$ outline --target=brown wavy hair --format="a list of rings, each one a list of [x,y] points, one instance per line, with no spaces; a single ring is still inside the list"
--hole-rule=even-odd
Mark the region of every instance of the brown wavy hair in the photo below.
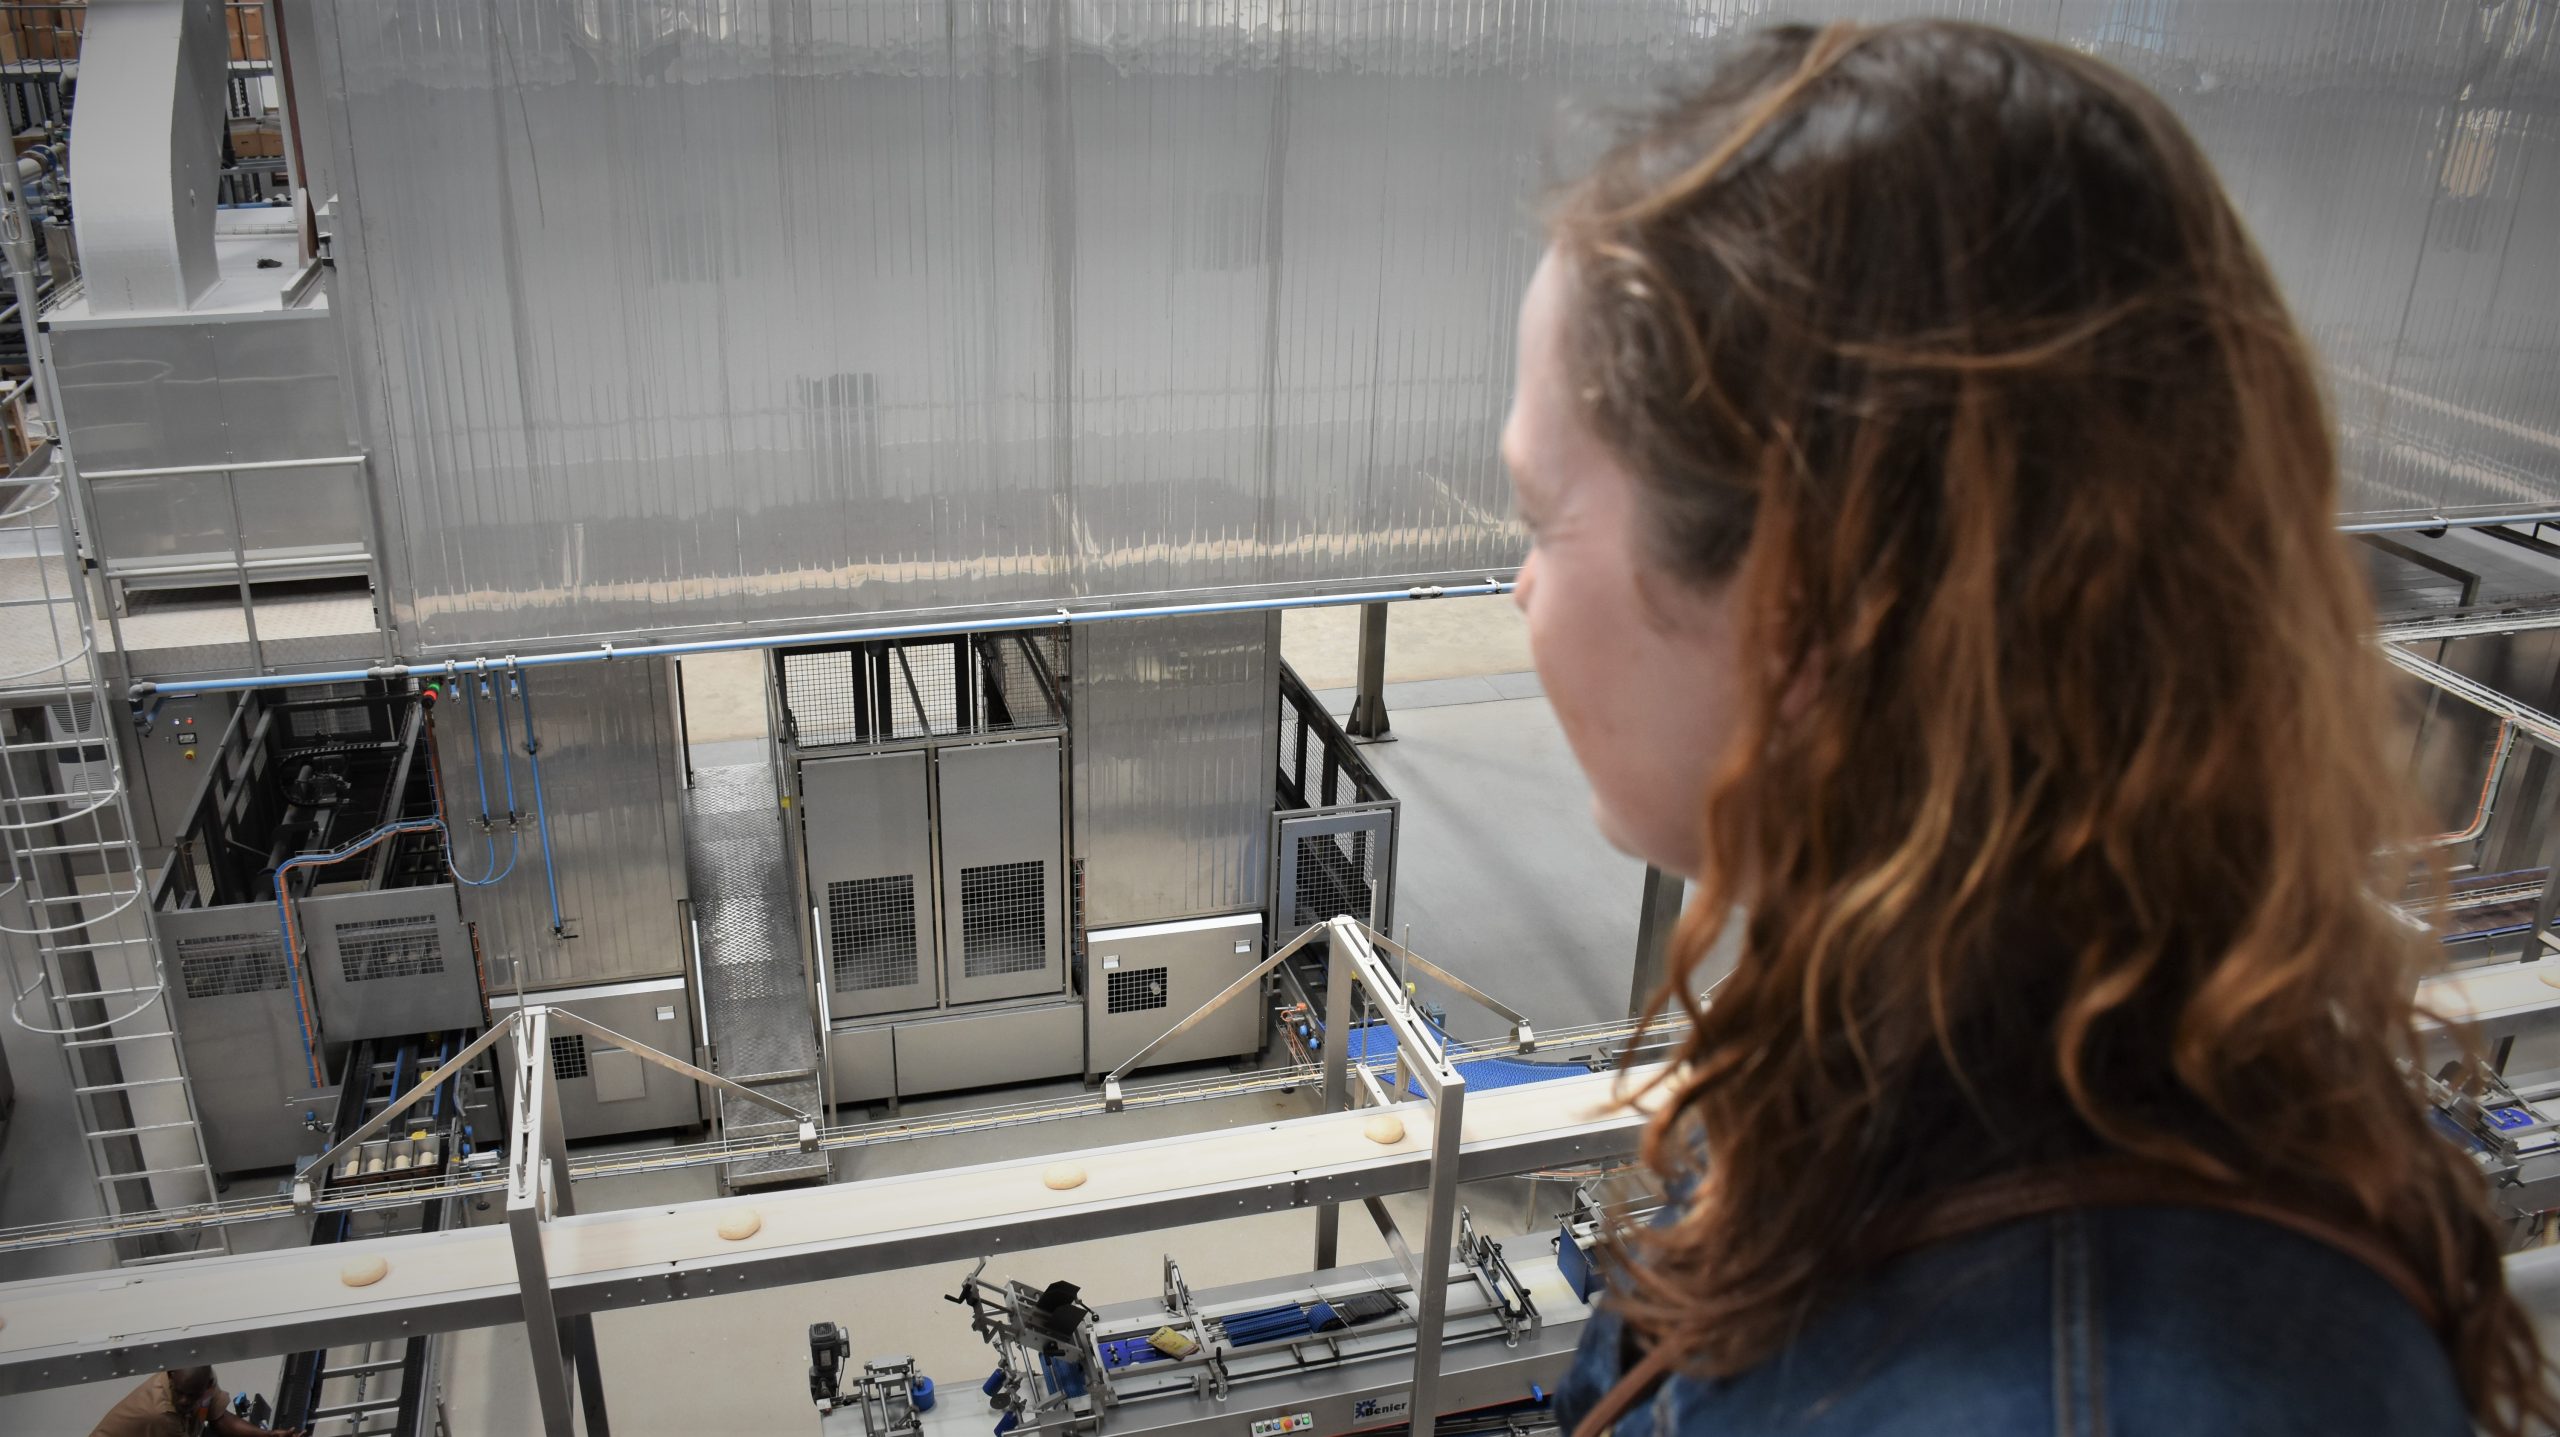
[[[2501,1434],[2551,1412],[2534,1335],[2506,1286],[2480,1175],[2434,1131],[2402,1065],[2418,1057],[2412,995],[2434,947],[2378,898],[2405,886],[2420,812],[2387,751],[2391,704],[2360,573],[2335,526],[2338,468],[2310,354],[2242,224],[2194,141],[2155,96],[2100,61],[1984,26],[1922,23],[1767,29],[1729,42],[1702,83],[1638,122],[1553,208],[1549,237],[1571,273],[1566,365],[1593,426],[1637,476],[1656,573],[1730,594],[1746,654],[1742,730],[1705,795],[1706,862],[1653,1017],[1676,1005],[1689,1022],[1645,1148],[1656,1170],[1704,1179],[1677,1222],[1640,1234],[1620,1308],[1634,1332],[1729,1374],[1772,1354],[1809,1309],[1853,1284],[1877,1237],[1929,1195],[2011,1171],[2094,1157],[2134,1157],[2281,1201],[2379,1239],[2427,1288],[2474,1415]],[[1740,959],[1708,1005],[1692,976],[1731,927]]]

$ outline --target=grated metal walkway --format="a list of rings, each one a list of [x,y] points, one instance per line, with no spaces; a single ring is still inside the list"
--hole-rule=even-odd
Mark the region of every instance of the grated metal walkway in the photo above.
[[[781,815],[770,769],[760,764],[698,768],[685,801],[688,869],[700,944],[708,1041],[719,1073],[820,1117],[819,1053],[806,970],[792,916]],[[789,1151],[733,1161],[722,1169],[729,1188],[824,1177],[829,1167],[825,1155]],[[723,1094],[719,1106],[720,1133],[726,1140],[751,1140],[791,1132],[792,1124],[751,1103]]]

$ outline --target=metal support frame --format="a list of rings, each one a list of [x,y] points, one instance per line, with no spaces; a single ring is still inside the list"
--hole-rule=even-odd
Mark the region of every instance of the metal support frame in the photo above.
[[[550,1008],[527,1009],[510,1025],[516,1041],[514,1099],[507,1164],[507,1223],[516,1265],[538,1401],[546,1437],[576,1437],[570,1397],[574,1386],[589,1437],[610,1437],[591,1314],[559,1315],[542,1243],[545,1225],[552,1216],[574,1213],[574,1200],[556,1086],[551,1081],[549,1051]]]
[[[563,1009],[533,1006],[514,1010],[449,1061],[422,1075],[418,1082],[372,1118],[297,1172],[292,1191],[296,1208],[310,1212],[317,1200],[316,1175],[326,1176],[336,1160],[391,1123],[512,1030],[520,1035],[525,1024],[537,1018],[630,1052],[634,1057],[783,1114],[797,1123],[800,1150],[814,1153],[819,1145],[815,1116],[732,1080],[662,1052]],[[559,1168],[564,1175],[568,1168],[564,1151]],[[548,1037],[541,1046],[547,1059]],[[547,1084],[548,1061],[542,1069]]]
[[[2502,720],[2500,767],[2504,762],[2504,748],[2519,738],[2560,757],[2560,720],[2433,660],[2411,653],[2402,643],[2386,642],[2382,647],[2389,662],[2445,693],[2471,704]],[[2560,883],[2546,879],[2522,957],[2527,963],[2540,960],[2553,948],[2552,927],[2560,918]],[[2560,797],[2556,797],[2542,840],[2539,859],[2546,872],[2560,862]]]
[[[738,1243],[717,1236],[713,1222],[743,1200],[717,1199],[550,1218],[575,1235],[546,1249],[552,1315],[594,1313],[974,1259],[989,1254],[1427,1189],[1435,1179],[1454,1196],[1454,1184],[1632,1155],[1647,1117],[1622,1101],[1660,1070],[1651,1067],[1574,1076],[1474,1096],[1456,1158],[1411,1141],[1380,1147],[1362,1136],[1359,1110],[1283,1120],[1289,1151],[1272,1157],[1270,1128],[1217,1129],[1102,1148],[1089,1158],[1140,1178],[1135,1190],[1062,1200],[1042,1182],[1052,1158],[1038,1157],[755,1196],[767,1233]],[[81,1272],[0,1285],[0,1309],[16,1318],[0,1336],[0,1394],[139,1375],[155,1368],[341,1346],[522,1321],[528,1306],[511,1234],[492,1226],[382,1237],[112,1272]],[[348,1292],[336,1280],[346,1260],[383,1255],[393,1272],[380,1287]],[[1003,1194],[968,1218],[938,1221],[940,1193]],[[643,1229],[651,1235],[653,1260],[635,1267],[597,1259],[628,1246]],[[277,1304],[279,1286],[327,1294],[314,1304]],[[78,1323],[49,1316],[79,1309]],[[1232,1175],[1203,1183],[1204,1169]]]
[[[2453,581],[2458,585],[2457,612],[2468,613],[2477,602],[2482,582],[2480,574],[2400,541],[2378,534],[2361,534],[2356,539],[2371,548],[2405,564]],[[2442,693],[2431,694],[2412,735],[2410,753],[2413,766],[2424,751],[2440,705]],[[2447,658],[2452,639],[2438,639],[2434,658],[2440,662]],[[2502,732],[2499,758],[2502,765],[2508,735]]]
[[[1643,1013],[1669,976],[1669,945],[1683,908],[1685,881],[1680,877],[1649,865],[1645,869],[1639,911],[1628,1012],[1631,1017]]]
[[[1388,606],[1382,602],[1361,605],[1358,657],[1358,690],[1345,728],[1352,737],[1373,741],[1391,740],[1390,723],[1384,697],[1388,615]]]
[[[1342,1110],[1359,1105],[1350,1085],[1334,1080],[1333,1067],[1346,1060],[1349,996],[1354,983],[1364,985],[1382,1019],[1396,1035],[1398,1046],[1396,1093],[1401,1097],[1408,1079],[1421,1085],[1433,1114],[1425,1231],[1418,1252],[1408,1250],[1382,1203],[1372,1197],[1367,1204],[1413,1287],[1417,1312],[1410,1402],[1416,1432],[1440,1415],[1436,1403],[1451,1257],[1458,1217],[1456,1185],[1466,1084],[1396,974],[1386,968],[1367,929],[1346,916],[1330,922],[1328,999],[1329,1021],[1327,1107]],[[1315,1266],[1320,1271],[1336,1266],[1340,1207],[1321,1208]],[[1331,1026],[1337,1013],[1343,1026]]]
[[[1512,1041],[1523,1054],[1536,1051],[1537,1041],[1533,1027],[1526,1016],[1462,978],[1379,932],[1353,920],[1348,920],[1364,932],[1368,943],[1395,956],[1404,963],[1445,984],[1512,1024]]]

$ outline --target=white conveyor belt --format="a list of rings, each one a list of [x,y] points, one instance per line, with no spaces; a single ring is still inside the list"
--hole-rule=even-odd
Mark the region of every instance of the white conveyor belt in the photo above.
[[[2432,976],[2420,983],[2417,1000],[2422,1011],[2448,1020],[2482,1022],[2560,1008],[2560,960],[2504,965]]]

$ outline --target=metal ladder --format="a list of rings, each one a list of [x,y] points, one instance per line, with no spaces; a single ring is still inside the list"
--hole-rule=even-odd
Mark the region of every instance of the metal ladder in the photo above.
[[[9,1021],[61,1039],[77,1121],[104,1211],[109,1217],[213,1203],[216,1189],[153,930],[151,898],[111,723],[125,705],[109,694],[76,537],[68,459],[57,442],[45,469],[0,480],[0,629],[12,658],[0,674],[0,702],[35,721],[0,734],[0,848],[6,849],[7,873],[0,881],[0,943],[7,951]],[[22,316],[32,317],[39,289],[15,170],[0,162],[0,239]],[[117,1244],[121,1262],[155,1262],[225,1251],[223,1228]],[[61,411],[42,330],[28,323],[29,355],[49,427]]]

